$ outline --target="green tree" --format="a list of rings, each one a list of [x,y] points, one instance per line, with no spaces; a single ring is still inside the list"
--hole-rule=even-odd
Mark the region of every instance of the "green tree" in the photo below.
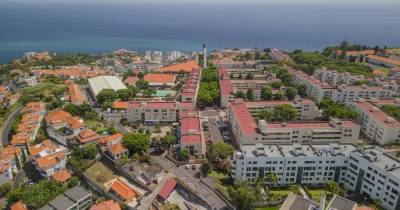
[[[66,106],[65,104],[64,111],[65,111],[71,114],[72,115],[77,116],[79,113],[78,106],[73,104],[67,104]]]
[[[304,85],[300,85],[296,86],[296,88],[298,93],[301,97],[305,97],[307,94],[306,90],[306,86]]]
[[[78,177],[74,176],[68,181],[68,187],[72,188],[73,187],[78,185],[79,183],[79,181]]]
[[[273,100],[282,100],[283,98],[283,94],[279,92],[276,93],[272,95]]]
[[[237,91],[235,94],[236,99],[237,98],[241,98],[245,99],[246,98],[246,94],[241,91]]]
[[[100,91],[96,97],[97,101],[99,104],[103,104],[105,102],[111,102],[115,101],[115,100],[117,97],[117,95],[113,89],[104,89]]]
[[[264,100],[271,100],[272,98],[272,89],[270,87],[266,86],[267,87],[263,87],[261,91],[261,98]]]
[[[257,196],[255,191],[247,188],[243,186],[239,186],[237,187],[229,187],[228,190],[229,196],[237,210],[251,210],[252,208],[252,204],[257,200]]]
[[[252,89],[248,89],[246,93],[246,96],[247,100],[251,101],[255,99],[255,96]]]
[[[276,89],[281,87],[283,85],[282,82],[272,82],[271,85],[272,88],[276,88]]]
[[[156,93],[156,90],[152,89],[147,89],[143,90],[143,95],[146,97],[150,97]]]
[[[288,87],[286,91],[286,96],[289,100],[293,100],[296,96],[297,94],[297,89],[293,87]]]
[[[333,117],[341,119],[353,119],[353,120],[357,119],[358,115],[358,113],[352,110],[348,107],[341,104],[339,104],[331,100],[327,99],[322,101],[321,101],[319,105],[319,108],[323,110],[323,111],[322,115],[325,120],[329,120],[332,116]]]
[[[149,87],[149,83],[143,79],[139,79],[136,83],[137,84],[135,84],[138,89],[141,90],[148,89]]]
[[[223,160],[232,155],[233,155],[234,149],[232,145],[224,143],[225,142],[216,142],[212,144],[209,147],[208,154],[209,152],[208,156],[210,160]]]
[[[204,177],[207,177],[211,170],[211,166],[210,163],[206,162],[202,163],[202,164],[200,168],[201,172]]]
[[[332,193],[334,195],[338,195],[340,192],[340,187],[338,183],[333,181],[328,181],[326,184],[326,189],[327,191]]]
[[[271,111],[267,110],[262,110],[262,111],[258,113],[258,115],[259,119],[268,121],[272,121],[273,117],[273,113]]]
[[[0,197],[6,196],[11,190],[12,189],[12,185],[11,182],[7,182],[1,185],[0,186]]]
[[[150,140],[150,136],[146,134],[140,133],[130,133],[126,135],[125,135],[123,139],[123,141],[124,145],[128,148],[131,154],[137,153],[140,154],[144,153],[149,147]]]
[[[185,149],[181,149],[179,153],[179,156],[180,160],[187,161],[188,161],[190,156],[189,151],[190,150]]]
[[[119,89],[121,90],[117,90],[116,93],[119,99],[123,101],[127,101],[132,97],[133,93],[131,89]]]
[[[79,159],[94,159],[97,155],[99,151],[98,146],[97,148],[96,143],[90,143],[90,144],[83,145],[85,146],[75,148],[72,154],[72,156],[73,156]]]
[[[292,106],[288,104],[282,104],[275,107],[273,113],[273,117],[274,121],[283,121],[283,122],[295,120],[298,114],[296,109]]]
[[[161,143],[164,147],[168,147],[176,142],[176,136],[174,135],[168,134],[164,136],[163,136],[160,141],[161,141]]]

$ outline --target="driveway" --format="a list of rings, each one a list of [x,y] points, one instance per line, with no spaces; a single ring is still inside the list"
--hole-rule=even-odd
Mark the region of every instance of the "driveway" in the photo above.
[[[225,202],[216,194],[210,189],[206,186],[201,183],[199,179],[194,177],[194,176],[191,172],[186,170],[190,170],[192,169],[187,169],[183,166],[178,167],[172,162],[167,159],[163,156],[151,156],[152,159],[156,161],[166,170],[182,181],[187,185],[192,188],[192,190],[196,192],[203,200],[209,203],[209,204],[217,209],[224,209],[229,208]]]

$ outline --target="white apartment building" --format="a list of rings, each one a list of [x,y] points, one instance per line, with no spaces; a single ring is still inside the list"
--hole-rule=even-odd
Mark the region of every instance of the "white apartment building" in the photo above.
[[[268,55],[269,55],[272,59],[273,60],[278,62],[291,60],[287,52],[281,50],[275,49],[271,49],[271,53],[270,51]]]
[[[342,183],[345,176],[348,164],[348,160],[349,154],[357,148],[350,144],[340,144],[302,145],[298,144],[288,145],[272,145],[252,144],[250,145],[241,145],[241,152],[236,152],[233,157],[232,176],[234,179],[250,181],[258,177],[264,177],[271,173],[277,176],[277,180],[276,185],[283,186],[293,184],[323,185],[327,181],[334,181]]]
[[[332,93],[334,92],[335,88],[328,84],[329,83],[322,82],[315,78],[314,76],[310,76],[301,71],[298,71],[292,68],[288,67],[285,68],[293,75],[292,83],[296,85],[304,85],[306,88],[306,94],[310,97],[311,97],[318,103],[322,101],[324,99],[331,98]]]
[[[360,193],[364,196],[374,200],[379,200],[382,207],[389,210],[395,210],[400,209],[400,161],[397,159],[376,149],[370,149],[363,150],[356,150],[350,153],[349,160],[349,164],[347,168],[347,174],[344,179],[344,186],[351,191]]]
[[[314,77],[321,81],[322,82],[327,83],[332,86],[335,87],[342,84],[348,85],[352,85],[359,81],[365,80],[365,77],[362,75],[353,75],[348,72],[339,72],[336,70],[329,69],[325,68],[320,68],[322,69],[317,69],[314,73]]]
[[[368,99],[375,98],[381,99],[382,98],[389,99],[394,98],[396,94],[392,91],[387,88],[388,87],[376,86],[369,86],[365,85],[357,86],[351,86],[341,85],[337,87],[337,88],[332,94],[332,95],[331,99],[337,102],[341,103],[346,104],[357,101],[360,98]]]
[[[309,99],[303,99],[299,97],[297,97],[292,101],[283,101],[279,100],[271,101],[248,101],[244,102],[244,103],[253,117],[257,119],[258,115],[261,111],[266,110],[273,111],[274,108],[279,105],[283,104],[287,104],[292,106],[297,110],[298,114],[298,120],[311,120],[321,116],[321,114],[318,110],[316,105],[315,102]]]
[[[174,102],[154,102],[150,103],[146,103],[143,107],[144,119],[145,123],[149,123],[168,122],[176,122],[178,118],[177,117],[177,104]]]
[[[33,164],[43,177],[50,177],[57,171],[65,169],[66,161],[66,156],[65,152],[66,148],[60,145],[54,143],[49,140],[46,140],[41,143],[30,147],[30,153],[33,160]]]
[[[228,107],[228,120],[234,137],[239,144],[255,144],[259,143],[268,144],[285,143],[283,144],[294,143],[346,143],[358,141],[360,126],[351,120],[341,120],[333,118],[329,121],[323,121],[319,122],[313,121],[285,122],[267,122],[264,120],[259,120],[258,125],[253,117],[244,103],[230,103]]]
[[[265,144],[272,144],[281,143],[285,144],[290,143],[350,143],[358,141],[360,126],[351,120],[340,120],[333,117],[330,121],[312,122],[289,122],[285,123],[277,122],[267,122],[264,120],[259,120],[258,127],[261,134],[261,141]]]
[[[374,141],[382,145],[400,141],[400,122],[387,114],[372,103],[368,102],[363,99],[359,99],[358,101],[350,104],[350,107],[354,110],[359,114],[358,122],[359,122],[361,126],[361,130],[369,139]]]

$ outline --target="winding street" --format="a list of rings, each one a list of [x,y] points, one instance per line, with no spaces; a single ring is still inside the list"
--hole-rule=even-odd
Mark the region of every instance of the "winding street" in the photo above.
[[[9,135],[11,128],[12,124],[17,116],[18,116],[21,111],[23,107],[21,106],[17,108],[8,116],[8,117],[1,128],[0,129],[0,136],[1,140],[0,141],[2,146],[8,145],[9,143]]]

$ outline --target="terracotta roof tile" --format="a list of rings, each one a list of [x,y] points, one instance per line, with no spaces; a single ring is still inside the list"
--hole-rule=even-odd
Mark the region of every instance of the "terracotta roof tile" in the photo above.
[[[118,194],[120,196],[126,201],[128,201],[137,196],[136,192],[126,184],[124,182],[119,179],[115,180],[111,186],[111,190]]]
[[[148,74],[144,76],[144,80],[150,83],[175,83],[175,76],[170,74]]]
[[[71,180],[71,174],[66,170],[61,170],[56,172],[52,175],[52,179],[56,181],[57,182],[58,182],[62,183],[68,181],[70,178]]]
[[[97,204],[91,207],[90,210],[121,210],[119,203],[113,200],[107,200],[109,201],[105,201]]]
[[[164,72],[175,72],[177,73],[183,70],[183,71],[188,72],[193,72],[191,71],[200,69],[200,67],[197,63],[197,62],[193,60],[183,63],[177,64],[164,67],[163,66],[160,70]]]

